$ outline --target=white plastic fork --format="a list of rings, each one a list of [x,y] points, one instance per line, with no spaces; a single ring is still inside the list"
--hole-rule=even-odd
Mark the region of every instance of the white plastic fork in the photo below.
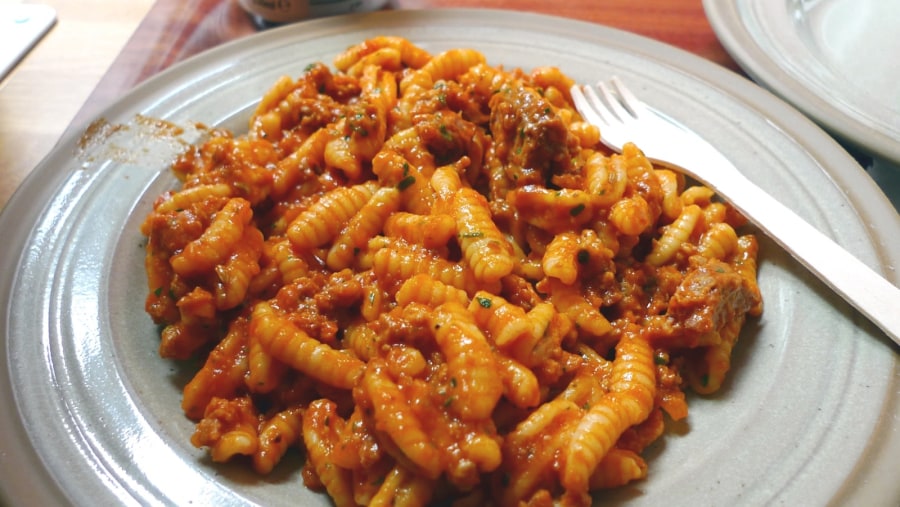
[[[608,85],[602,82],[597,85],[599,96],[592,87],[575,85],[570,89],[574,104],[583,118],[599,127],[603,144],[616,151],[621,151],[623,145],[632,141],[653,162],[678,170],[714,189],[719,196],[726,200],[832,289],[880,328],[900,346],[900,290],[880,275],[749,180],[718,150],[694,132],[647,106],[630,92],[617,77],[613,77]]]

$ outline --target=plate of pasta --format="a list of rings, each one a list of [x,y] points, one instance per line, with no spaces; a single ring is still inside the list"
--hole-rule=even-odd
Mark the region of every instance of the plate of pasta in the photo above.
[[[0,274],[6,335],[2,389],[4,440],[0,447],[2,501],[47,505],[144,504],[177,505],[504,505],[854,503],[890,505],[900,501],[897,352],[885,337],[708,189],[644,158],[638,145],[614,154],[599,147],[599,130],[583,121],[570,103],[569,86],[618,74],[652,105],[711,140],[750,178],[895,282],[900,253],[900,219],[882,193],[843,149],[799,113],[749,81],[674,48],[602,26],[533,14],[478,10],[378,12],[311,21],[269,31],[208,51],[154,77],[106,110],[80,137],[68,139],[35,170],[0,216],[0,229],[10,243]]]

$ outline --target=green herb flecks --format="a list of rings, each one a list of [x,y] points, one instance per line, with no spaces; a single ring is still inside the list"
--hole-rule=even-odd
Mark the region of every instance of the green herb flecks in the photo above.
[[[415,183],[415,176],[409,175],[402,179],[398,182],[397,187],[398,190],[402,191],[406,189]]]

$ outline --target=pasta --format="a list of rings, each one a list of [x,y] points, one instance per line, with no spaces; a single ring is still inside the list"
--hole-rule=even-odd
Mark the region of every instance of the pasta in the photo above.
[[[303,480],[307,487],[326,492],[336,505],[422,505],[445,499],[460,505],[589,505],[603,490],[642,480],[650,469],[640,453],[664,435],[666,422],[688,417],[687,392],[709,394],[723,387],[743,324],[763,311],[757,280],[757,241],[742,232],[742,217],[707,189],[667,169],[654,167],[633,143],[617,155],[599,146],[600,132],[577,114],[567,92],[573,81],[558,68],[510,69],[490,65],[479,51],[461,47],[434,55],[403,38],[382,36],[363,41],[335,57],[333,70],[316,62],[296,78],[282,77],[262,97],[244,135],[215,130],[172,165],[181,187],[161,195],[141,226],[146,243],[147,312],[161,327],[159,354],[174,360],[199,359],[202,365],[184,388],[182,412],[197,423],[191,444],[208,449],[213,462],[243,459],[259,474],[270,473],[288,452],[304,453]]]

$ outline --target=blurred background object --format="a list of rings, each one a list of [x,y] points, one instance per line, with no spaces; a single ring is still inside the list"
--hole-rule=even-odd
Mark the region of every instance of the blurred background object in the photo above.
[[[385,6],[388,0],[237,0],[243,9],[254,16],[256,23],[262,27],[274,24],[279,24],[298,21],[305,19],[356,12],[365,12],[379,9]]]
[[[41,4],[29,4],[4,2],[0,4],[0,80],[4,77],[32,48],[47,32],[56,21],[56,11],[52,7]]]

